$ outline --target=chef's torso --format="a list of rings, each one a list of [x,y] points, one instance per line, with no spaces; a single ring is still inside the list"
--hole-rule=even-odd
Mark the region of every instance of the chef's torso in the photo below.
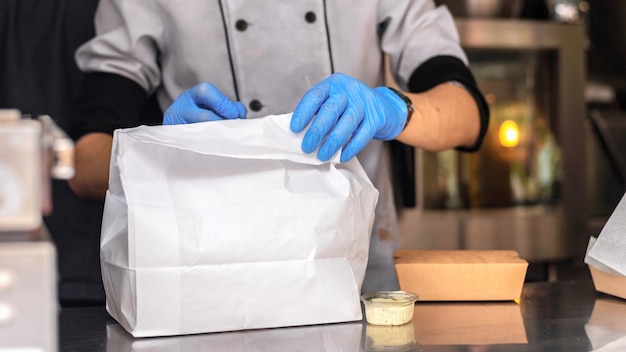
[[[402,88],[412,73],[422,62],[435,55],[453,55],[466,59],[460,48],[453,21],[446,8],[435,8],[431,1],[407,0],[383,0],[373,1],[351,0],[301,0],[297,1],[281,0],[212,0],[101,0],[96,19],[97,37],[78,50],[77,61],[82,71],[100,71],[117,73],[134,80],[150,93],[157,91],[162,110],[166,109],[181,92],[200,82],[210,81],[229,97],[242,101],[248,108],[249,117],[291,112],[306,90],[333,72],[341,72],[356,78],[371,86],[384,84],[383,51],[389,54],[396,79]]]
[[[404,89],[414,69],[434,55],[452,55],[467,61],[460,47],[453,20],[446,8],[435,8],[431,1],[411,0],[380,0],[374,1],[352,0],[254,0],[101,0],[96,18],[97,37],[80,48],[75,57],[82,71],[100,71],[116,73],[134,80],[148,92],[156,92],[163,112],[183,90],[201,82],[211,82],[232,99],[242,101],[248,108],[248,118],[291,112],[305,92],[312,86],[334,72],[341,72],[358,79],[372,87],[384,85],[383,52],[388,54],[396,82]],[[392,194],[381,141],[373,141],[358,157],[380,194],[370,253],[370,267],[381,264],[385,269],[375,276],[384,277],[381,283],[367,284],[374,279],[366,278],[366,288],[395,288],[392,251],[398,238]]]

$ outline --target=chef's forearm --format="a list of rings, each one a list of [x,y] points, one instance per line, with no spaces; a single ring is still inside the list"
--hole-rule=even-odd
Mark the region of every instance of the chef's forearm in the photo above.
[[[438,151],[458,147],[470,147],[474,145],[479,137],[480,127],[480,116],[478,107],[472,95],[464,88],[448,83],[442,83],[423,93],[404,93],[412,100],[415,110],[409,123],[404,130],[396,139],[400,142],[430,151]]]
[[[105,133],[91,133],[84,136],[77,141],[75,145],[75,176],[68,182],[70,187],[78,197],[86,199],[96,199],[103,200],[105,196],[108,184],[110,157],[112,145],[112,136]]]

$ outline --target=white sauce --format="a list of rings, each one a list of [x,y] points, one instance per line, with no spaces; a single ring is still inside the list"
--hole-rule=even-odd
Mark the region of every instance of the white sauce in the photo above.
[[[412,320],[414,309],[413,301],[408,304],[399,306],[397,305],[389,305],[379,304],[371,305],[366,302],[365,307],[366,319],[370,324],[377,325],[402,325],[407,323]],[[372,298],[373,303],[381,303],[388,302],[393,303],[398,300],[387,298]]]

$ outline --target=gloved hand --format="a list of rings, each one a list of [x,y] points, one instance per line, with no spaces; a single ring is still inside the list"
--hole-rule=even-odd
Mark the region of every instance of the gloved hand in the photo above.
[[[302,150],[306,153],[311,153],[319,146],[318,158],[323,161],[329,160],[337,151],[343,147],[340,158],[342,162],[349,160],[357,154],[374,138],[380,140],[392,140],[404,129],[407,117],[407,107],[405,102],[397,95],[387,87],[370,88],[361,81],[340,73],[335,73],[311,88],[303,97],[295,109],[290,124],[291,131],[299,133],[309,126],[302,143]]]
[[[247,112],[246,107],[240,102],[232,101],[221,92],[211,83],[200,83],[182,93],[165,112],[163,121],[163,125],[185,124],[208,121],[213,121],[225,119],[245,119]]]

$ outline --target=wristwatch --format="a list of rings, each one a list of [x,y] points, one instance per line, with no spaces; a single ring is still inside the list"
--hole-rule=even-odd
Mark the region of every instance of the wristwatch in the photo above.
[[[407,116],[405,124],[402,130],[403,131],[405,130],[408,125],[411,119],[412,115],[414,111],[414,107],[412,101],[405,95],[401,92],[396,89],[391,87],[386,87],[388,88],[397,95],[405,102],[407,109]]]

